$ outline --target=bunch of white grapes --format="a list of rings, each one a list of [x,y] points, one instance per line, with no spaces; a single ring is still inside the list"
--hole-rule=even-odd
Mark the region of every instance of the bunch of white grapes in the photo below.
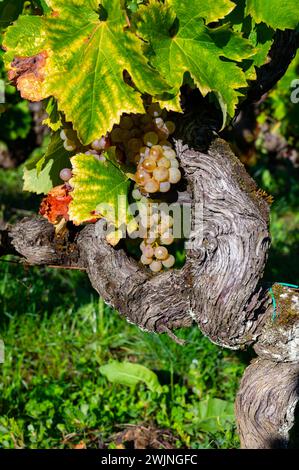
[[[181,179],[181,174],[176,153],[168,139],[175,131],[175,124],[171,121],[167,121],[167,112],[161,109],[158,103],[154,103],[147,107],[147,113],[143,115],[126,115],[121,118],[120,124],[114,127],[110,136],[112,144],[118,147],[119,155],[123,152],[128,163],[137,164],[137,170],[134,179],[143,194],[166,193],[171,189],[171,184],[177,184]]]
[[[174,221],[172,217],[164,211],[160,210],[156,204],[147,201],[146,198],[142,198],[137,204],[140,209],[138,219],[138,236],[143,240],[140,245],[141,253],[142,253],[140,261],[144,266],[148,266],[152,272],[156,273],[160,272],[163,268],[170,268],[174,266],[175,262],[175,257],[169,253],[168,248],[174,242],[173,227]]]

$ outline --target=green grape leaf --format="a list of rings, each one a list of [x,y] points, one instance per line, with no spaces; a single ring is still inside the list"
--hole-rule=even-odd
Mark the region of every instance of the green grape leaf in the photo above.
[[[163,5],[155,0],[151,0],[149,5],[140,8],[136,20],[139,34],[150,43],[152,50],[150,55],[152,64],[160,71],[162,75],[167,77],[172,87],[178,92],[183,83],[184,73],[189,72],[194,82],[204,96],[211,92],[215,93],[221,106],[225,123],[227,115],[233,116],[240,94],[239,89],[247,87],[247,82],[244,72],[234,61],[240,62],[244,59],[251,57],[255,52],[250,42],[243,38],[241,34],[232,32],[227,25],[212,29],[207,28],[202,18],[215,19],[220,16],[220,10],[216,9],[217,15],[212,13],[215,4],[212,0],[205,2],[190,2],[186,0],[171,0],[172,9],[167,3]],[[216,6],[220,3],[216,1]]]
[[[252,16],[257,23],[263,22],[275,29],[279,29],[283,30],[288,28],[291,29],[296,29],[299,23],[299,4],[298,0],[287,0],[283,1],[279,0],[247,0],[247,5],[246,12]]]
[[[39,156],[31,158],[26,164],[23,177],[24,183],[23,191],[29,191],[38,194],[46,194],[54,187],[63,183],[59,176],[60,172],[63,168],[71,168],[70,158],[73,154],[66,151],[63,145],[63,143],[58,132],[52,135],[46,154],[41,157]]]
[[[132,363],[128,362],[120,362],[114,361],[110,363],[102,366],[101,365],[100,370],[101,374],[105,376],[110,382],[130,386],[134,386],[141,382],[145,383],[146,385],[151,391],[161,393],[161,387],[157,376],[154,372],[142,365]]]
[[[106,152],[106,159],[101,161],[93,155],[79,154],[75,156],[71,159],[73,170],[73,178],[69,181],[73,188],[72,194],[73,200],[70,205],[69,214],[71,219],[75,224],[79,225],[94,218],[99,218],[103,217],[118,227],[129,222],[129,215],[127,199],[130,186],[130,180],[117,164],[111,160]]]
[[[192,7],[189,0],[184,0],[180,1],[176,0],[168,0],[168,3],[174,7],[179,18],[184,16],[186,13],[186,6],[193,11],[193,19],[204,19],[207,24],[222,19],[230,13],[237,5],[230,0],[192,0]]]
[[[256,80],[256,67],[260,67],[269,61],[268,55],[272,45],[275,31],[264,23],[256,24],[253,18],[247,15],[246,11],[246,0],[239,0],[235,9],[225,18],[225,22],[227,22],[235,32],[243,33],[241,34],[250,41],[255,50],[255,54],[243,63],[242,67],[245,72],[247,80]]]
[[[127,28],[126,15],[119,0],[102,0],[100,10],[98,0],[48,0],[48,4],[53,10],[52,14],[41,17],[22,17],[8,29],[4,43],[6,51],[6,62],[10,68],[10,78],[15,79],[23,97],[35,101],[51,96],[57,99],[59,110],[64,112],[67,121],[71,121],[82,142],[86,144],[106,134],[119,119],[122,113],[142,113],[144,110],[141,93],[148,93],[154,97],[170,90],[169,86],[149,64],[143,53],[143,42]],[[134,85],[127,83],[124,78],[125,71],[130,75]]]

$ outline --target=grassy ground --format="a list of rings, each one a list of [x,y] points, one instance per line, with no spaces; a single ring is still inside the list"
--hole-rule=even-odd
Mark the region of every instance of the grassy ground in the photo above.
[[[203,417],[202,406],[208,398],[223,400],[222,405],[231,408],[240,378],[250,359],[249,355],[225,351],[213,345],[195,328],[178,332],[180,337],[187,339],[187,347],[181,348],[166,337],[143,333],[120,317],[100,300],[92,290],[84,274],[39,268],[27,268],[11,263],[11,259],[0,260],[0,335],[5,343],[5,363],[1,365],[0,400],[0,448],[68,448],[82,442],[89,447],[107,446],[111,448],[120,444],[113,435],[134,423],[148,428],[167,429],[169,441],[173,447],[210,448],[227,448],[239,446],[233,418],[225,415],[217,418],[212,408]],[[288,197],[273,206],[272,227],[274,241],[267,273],[269,280],[298,281],[298,267],[292,254],[298,246],[298,217]],[[100,367],[115,359],[144,365],[156,373],[162,387],[162,393],[150,391],[144,383],[133,387],[110,383],[100,372]],[[20,173],[0,171],[0,209],[6,220],[24,215],[37,201],[22,194],[20,188]]]

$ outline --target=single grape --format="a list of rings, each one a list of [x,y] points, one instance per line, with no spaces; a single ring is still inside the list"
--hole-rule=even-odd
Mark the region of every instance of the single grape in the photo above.
[[[159,183],[154,179],[152,178],[146,182],[144,186],[145,191],[149,193],[155,193],[159,191]]]
[[[134,124],[134,123],[131,117],[127,116],[123,116],[120,121],[120,128],[124,129],[125,130],[131,130],[133,128]]]
[[[155,250],[154,253],[155,257],[159,260],[164,260],[168,258],[169,254],[167,248],[166,248],[162,246],[158,246]]]
[[[159,183],[167,181],[169,178],[169,171],[167,168],[161,167],[157,167],[153,172],[153,178]]]
[[[65,130],[61,130],[60,135],[60,136],[63,141],[67,140],[67,136],[66,135]]]
[[[157,129],[162,129],[164,127],[165,123],[163,119],[159,117],[157,118],[154,119],[155,126],[156,124]]]
[[[174,221],[172,217],[168,214],[162,213],[161,218],[161,224],[166,227],[170,228],[173,227]]]
[[[149,235],[151,235],[143,241],[145,241],[145,244],[150,245],[154,244],[156,241],[157,237],[153,236],[152,235],[150,231]]]
[[[139,184],[144,185],[151,180],[151,176],[150,175],[146,170],[142,168],[138,168],[138,170],[136,174],[136,182]]]
[[[76,150],[76,145],[72,142],[68,140],[65,140],[63,144],[64,148],[69,152],[72,152]]]
[[[152,123],[152,118],[149,114],[145,114],[140,117],[140,121],[142,125],[146,125],[150,123]]]
[[[171,161],[170,159],[170,164],[172,168],[177,168],[178,170],[179,166],[179,163],[177,159],[172,159]]]
[[[98,152],[95,150],[89,150],[85,152],[85,155],[91,155],[98,156]]]
[[[150,263],[150,268],[152,272],[157,273],[161,271],[162,269],[162,265],[161,261],[152,261],[151,265]]]
[[[169,255],[167,259],[163,260],[162,263],[164,267],[169,269],[170,268],[174,266],[175,262],[175,257],[173,255]]]
[[[136,138],[142,138],[142,134],[143,134],[141,130],[138,128],[134,128],[129,131],[129,139]]]
[[[112,130],[111,135],[111,139],[112,143],[121,143],[123,138],[123,134],[121,129],[118,127],[116,127]]]
[[[142,163],[142,167],[147,171],[149,172],[153,172],[157,167],[155,160],[150,158],[146,158]]]
[[[169,171],[169,181],[171,184],[175,184],[179,182],[180,181],[182,176],[180,170],[176,168],[170,168]]]
[[[167,121],[165,124],[167,128],[170,135],[171,135],[175,132],[176,128],[175,123],[171,121]]]
[[[165,124],[164,125],[162,128],[158,129],[157,134],[158,132],[159,142],[160,140],[164,140],[168,139],[169,135],[170,135],[168,130]]]
[[[125,145],[127,145],[129,140],[131,140],[132,136],[132,135],[131,131],[123,129],[121,129],[122,135],[121,133],[122,137],[122,141],[121,143]]]
[[[61,180],[64,180],[62,181],[68,182],[72,177],[72,171],[68,168],[64,168],[66,169],[61,170],[60,175]]]
[[[169,233],[164,233],[160,238],[160,243],[163,245],[167,246],[172,245],[172,244],[174,241],[174,236]]]
[[[164,156],[168,159],[170,160],[178,158],[177,157],[176,152],[172,149],[170,148],[168,148],[164,150]]]
[[[171,188],[171,184],[168,182],[164,182],[160,183],[160,189],[159,189],[161,193],[165,193],[169,192]]]
[[[160,219],[160,215],[157,213],[153,213],[155,214],[152,214],[150,218],[151,226],[157,225],[159,223]]]
[[[133,138],[128,141],[128,149],[135,153],[137,153],[139,152],[143,145],[141,139]]]
[[[144,265],[151,265],[153,263],[153,259],[152,258],[148,258],[144,255],[142,255],[141,258],[141,263]],[[162,265],[161,268],[162,270]]]
[[[138,200],[140,200],[142,197],[142,195],[140,191],[138,190],[140,189],[135,189],[132,191],[132,195],[133,199]]]
[[[172,166],[171,163],[173,161],[171,161],[165,157],[163,157],[159,159],[157,164],[159,168],[160,167],[163,167],[167,169],[168,169]]]
[[[151,147],[157,145],[159,141],[158,135],[154,132],[148,132],[144,135],[143,139],[144,143],[146,146]]]
[[[150,245],[146,245],[143,251],[143,254],[148,258],[153,258],[155,252],[152,246]]]
[[[132,238],[138,238],[139,233],[138,231],[139,227],[138,223],[136,219],[132,219],[127,225],[127,232],[131,237]]]
[[[158,160],[163,157],[163,148],[159,145],[154,145],[150,150],[150,155],[153,159]]]

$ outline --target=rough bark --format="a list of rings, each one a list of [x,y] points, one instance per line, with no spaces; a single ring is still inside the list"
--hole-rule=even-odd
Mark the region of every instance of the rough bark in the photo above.
[[[240,389],[237,395],[236,402],[236,413],[241,444],[242,448],[261,449],[285,448],[289,446],[289,434],[295,423],[295,412],[299,397],[299,367],[298,363],[277,363],[267,360],[257,359],[247,368],[241,382]]]

